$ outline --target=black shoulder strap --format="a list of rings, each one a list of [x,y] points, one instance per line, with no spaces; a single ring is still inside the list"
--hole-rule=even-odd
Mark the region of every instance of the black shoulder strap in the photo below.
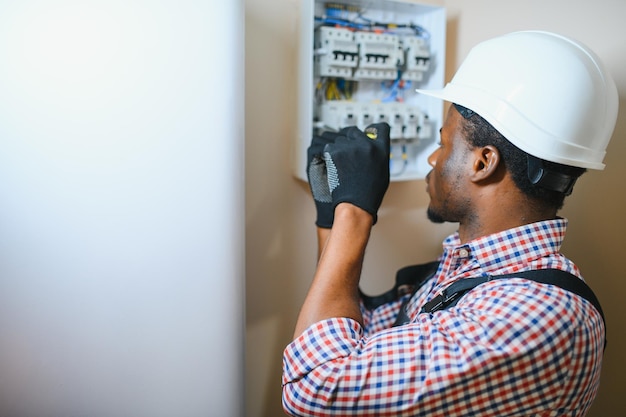
[[[421,312],[430,313],[448,308],[453,306],[468,292],[475,287],[486,282],[498,279],[517,278],[521,278],[531,280],[540,283],[554,285],[573,293],[589,301],[597,310],[601,316],[606,330],[606,323],[603,311],[597,298],[591,289],[584,281],[573,275],[565,271],[554,269],[543,269],[541,270],[534,270],[502,275],[470,278],[460,280],[452,284],[443,290],[442,293],[424,305]]]
[[[396,281],[394,287],[390,290],[378,296],[370,296],[366,295],[361,291],[360,294],[365,307],[370,310],[382,305],[396,300],[402,295],[416,290],[436,272],[439,264],[438,260],[424,264],[407,266],[397,271],[396,276]]]

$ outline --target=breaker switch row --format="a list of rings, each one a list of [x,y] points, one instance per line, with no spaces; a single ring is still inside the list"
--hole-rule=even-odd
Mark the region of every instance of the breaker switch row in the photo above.
[[[314,58],[316,75],[323,77],[339,77],[358,80],[391,80],[396,79],[400,70],[403,80],[410,80],[421,81],[424,73],[429,70],[430,54],[428,43],[425,39],[415,36],[400,36],[395,34],[354,31],[339,27],[322,26],[315,31],[315,53]]]
[[[386,122],[391,126],[390,139],[395,140],[401,139],[408,140],[430,139],[432,132],[432,128],[427,115],[420,110],[420,108],[403,103],[365,103],[341,100],[325,102],[320,108],[319,121],[318,125],[324,129],[338,130],[350,126],[356,126],[362,129],[373,123]]]

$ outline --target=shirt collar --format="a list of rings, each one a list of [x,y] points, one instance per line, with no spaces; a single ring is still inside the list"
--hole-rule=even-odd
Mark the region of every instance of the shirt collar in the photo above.
[[[454,233],[443,241],[444,253],[458,256],[471,258],[481,266],[486,271],[512,263],[527,261],[559,252],[565,235],[568,221],[564,218],[538,222],[525,225],[475,239],[465,244],[461,244],[458,233]]]

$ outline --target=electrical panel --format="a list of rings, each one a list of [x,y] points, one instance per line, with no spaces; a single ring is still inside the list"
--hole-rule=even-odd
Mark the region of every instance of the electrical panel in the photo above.
[[[438,133],[443,117],[443,103],[437,99],[418,94],[416,88],[433,89],[443,88],[445,60],[445,11],[443,7],[396,0],[374,0],[365,2],[356,0],[341,0],[333,2],[314,0],[301,0],[299,56],[299,92],[298,133],[294,149],[295,175],[306,181],[307,149],[313,136],[328,130],[336,131],[349,126],[357,126],[362,129],[371,123],[386,122],[391,126],[391,148],[390,169],[391,181],[423,179],[430,169],[426,159],[437,147]]]

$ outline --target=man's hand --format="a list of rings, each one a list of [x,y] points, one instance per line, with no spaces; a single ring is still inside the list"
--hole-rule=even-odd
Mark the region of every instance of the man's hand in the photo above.
[[[390,140],[389,136],[390,126],[386,123],[372,124],[362,131],[355,127],[343,128],[335,138],[324,145],[323,159],[325,163],[328,185],[333,210],[339,203],[348,202],[368,212],[373,217],[373,225],[377,220],[377,213],[389,184],[390,175],[389,168]]]

